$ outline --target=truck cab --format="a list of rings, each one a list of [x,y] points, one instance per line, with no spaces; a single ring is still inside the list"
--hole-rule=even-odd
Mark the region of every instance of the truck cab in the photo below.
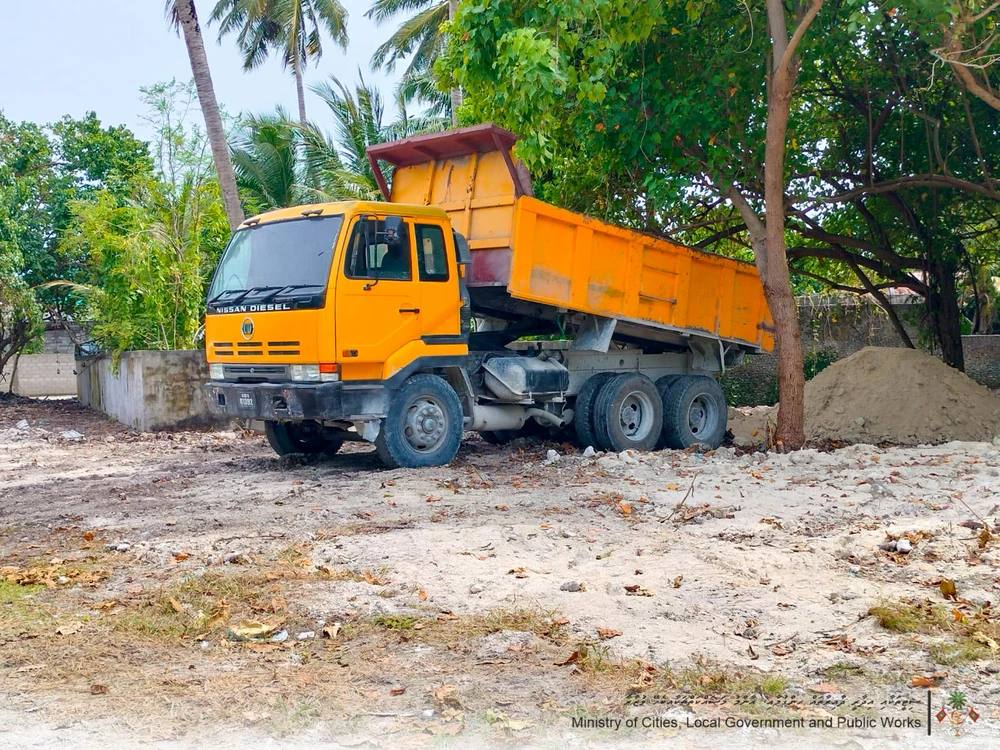
[[[206,316],[206,347],[212,381],[208,386],[214,410],[237,417],[264,420],[270,442],[279,453],[331,450],[358,433],[350,428],[385,412],[387,395],[413,372],[453,363],[468,354],[468,302],[461,289],[459,244],[446,214],[438,208],[373,202],[349,202],[310,205],[275,211],[247,220],[234,234],[221,259],[209,291]]]

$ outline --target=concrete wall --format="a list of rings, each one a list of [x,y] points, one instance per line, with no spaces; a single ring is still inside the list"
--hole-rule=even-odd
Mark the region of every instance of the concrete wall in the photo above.
[[[902,343],[886,314],[876,305],[864,299],[853,297],[805,297],[799,299],[799,320],[808,377],[835,360],[842,359],[867,346],[900,347]],[[738,406],[776,403],[778,396],[776,354],[749,356],[745,365],[729,369],[721,380],[730,403]],[[992,335],[962,336],[967,375],[989,388],[1000,389],[1000,336]],[[920,325],[924,311],[923,301],[916,298],[904,298],[892,306],[916,346],[926,346],[928,337],[921,333]]]
[[[13,378],[13,392],[24,397],[65,396],[75,395],[77,391],[77,381],[75,373],[75,361],[71,350],[70,353],[21,355],[17,363],[17,368]]]
[[[108,357],[78,362],[78,393],[80,402],[138,430],[149,432],[230,426],[229,420],[219,420],[210,414],[203,386],[209,377],[204,350],[184,351],[139,351],[123,353],[117,371]]]

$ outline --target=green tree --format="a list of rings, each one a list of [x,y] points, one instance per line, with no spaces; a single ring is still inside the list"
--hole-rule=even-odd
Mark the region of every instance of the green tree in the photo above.
[[[337,44],[346,50],[347,43],[347,12],[338,0],[217,0],[210,19],[219,23],[219,40],[231,33],[237,33],[237,43],[244,56],[244,69],[248,71],[260,66],[273,50],[281,57],[284,67],[292,71],[295,80],[298,103],[299,122],[307,123],[303,70],[309,60],[318,61],[322,55],[322,32],[328,33]]]
[[[447,122],[443,117],[409,115],[402,100],[397,102],[399,113],[394,121],[385,122],[384,102],[377,89],[364,81],[363,75],[353,91],[336,77],[314,87],[313,91],[327,104],[334,121],[334,133],[332,137],[315,126],[301,128],[306,171],[318,183],[314,193],[320,200],[341,200],[345,199],[380,200],[381,195],[366,154],[369,146],[406,137],[418,133],[443,129]]]
[[[251,214],[268,209],[292,206],[304,202],[302,172],[298,160],[296,126],[279,107],[274,114],[269,114],[245,117],[241,122],[232,146],[232,156],[242,197]]]
[[[465,2],[447,29],[451,44],[434,68],[447,84],[460,86],[467,96],[466,116],[475,121],[496,120],[525,136],[518,153],[543,180],[560,158],[575,160],[586,190],[605,193],[603,214],[613,216],[625,195],[625,211],[644,215],[643,229],[657,225],[664,205],[699,195],[734,206],[756,261],[775,322],[783,405],[777,436],[788,449],[802,445],[802,357],[796,313],[784,251],[783,213],[785,136],[799,64],[800,45],[822,2],[794,4],[790,13],[778,2],[767,2],[767,14],[751,7],[709,2],[632,2],[628,0],[576,0],[562,3]],[[748,180],[762,184],[758,196],[745,188]],[[751,26],[770,32],[733,33]],[[716,143],[727,129],[728,143]],[[713,100],[717,89],[728,92]],[[573,191],[573,179],[563,183]]]
[[[189,86],[170,82],[142,90],[155,136],[152,145],[155,172],[134,174],[118,192],[103,188],[85,199],[71,201],[72,222],[60,247],[67,258],[87,269],[87,279],[73,287],[85,296],[85,314],[94,339],[103,349],[117,353],[129,349],[180,349],[196,347],[200,343],[205,290],[219,256],[230,234],[207,138],[187,118],[196,95]]]

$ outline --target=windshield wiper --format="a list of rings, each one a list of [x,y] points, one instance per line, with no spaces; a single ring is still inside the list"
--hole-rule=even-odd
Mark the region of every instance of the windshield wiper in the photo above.
[[[322,288],[324,285],[316,284],[291,284],[278,288],[260,299],[261,303],[268,301],[287,292],[293,291],[298,289],[315,288]]]
[[[225,295],[234,293],[238,295],[228,302],[232,305],[237,305],[250,295],[262,292],[266,292],[274,290],[280,290],[284,288],[279,286],[258,286],[243,290],[225,290],[208,301],[208,305],[212,305],[220,301]]]
[[[227,289],[214,296],[207,301],[207,305],[214,305],[220,301],[226,296],[232,294],[243,292],[245,290],[239,289]]]

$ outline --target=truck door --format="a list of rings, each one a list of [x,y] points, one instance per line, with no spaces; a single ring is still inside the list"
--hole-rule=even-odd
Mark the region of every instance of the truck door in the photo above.
[[[419,285],[415,278],[411,227],[398,216],[379,217],[363,216],[357,218],[352,225],[345,250],[341,279],[337,282],[336,321],[336,341],[345,379],[378,378],[381,374],[381,364],[406,344],[420,338],[420,304]]]
[[[456,261],[446,244],[444,228],[437,224],[423,223],[418,219],[413,222],[415,240],[417,273],[420,283],[420,314],[421,336],[426,343],[456,343],[456,338],[462,336],[460,317],[462,301],[458,286],[458,274]]]

